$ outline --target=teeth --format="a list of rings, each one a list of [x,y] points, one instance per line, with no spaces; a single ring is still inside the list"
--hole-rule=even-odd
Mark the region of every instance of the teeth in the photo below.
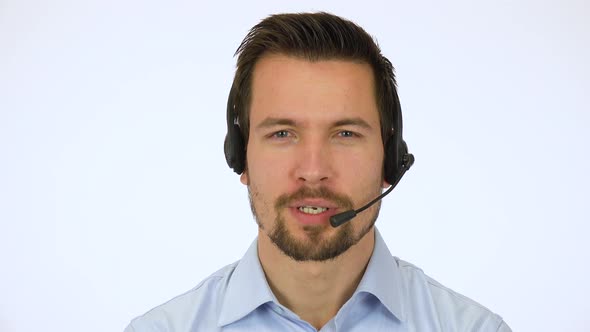
[[[301,206],[303,207],[299,207],[299,210],[304,213],[309,214],[318,214],[326,211],[328,208],[319,207],[311,206]]]

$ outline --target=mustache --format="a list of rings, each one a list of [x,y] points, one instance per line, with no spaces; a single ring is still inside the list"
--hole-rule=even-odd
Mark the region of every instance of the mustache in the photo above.
[[[275,204],[277,210],[288,206],[295,201],[305,199],[322,199],[329,200],[345,210],[349,210],[353,209],[352,199],[346,195],[337,193],[325,187],[321,187],[317,189],[313,189],[308,187],[302,187],[295,192],[288,194],[284,194],[278,197]]]

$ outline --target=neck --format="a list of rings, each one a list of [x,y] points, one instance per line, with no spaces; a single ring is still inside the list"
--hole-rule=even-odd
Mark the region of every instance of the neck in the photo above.
[[[258,244],[259,258],[270,287],[279,302],[318,329],[325,325],[351,297],[361,280],[374,248],[374,227],[355,245],[333,260],[318,262],[298,262],[287,256],[275,246],[264,232],[259,231]]]

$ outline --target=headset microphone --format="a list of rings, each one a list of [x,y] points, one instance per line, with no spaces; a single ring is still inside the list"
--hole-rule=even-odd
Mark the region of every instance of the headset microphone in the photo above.
[[[354,210],[350,210],[334,215],[330,217],[330,222],[331,226],[335,228],[349,221],[353,218],[359,213],[365,210],[383,198],[391,192],[399,182],[403,176],[406,171],[411,167],[414,162],[414,156],[411,154],[406,154],[403,158],[403,164],[401,168],[400,173],[395,182],[391,184],[387,190],[367,204],[358,209]]]

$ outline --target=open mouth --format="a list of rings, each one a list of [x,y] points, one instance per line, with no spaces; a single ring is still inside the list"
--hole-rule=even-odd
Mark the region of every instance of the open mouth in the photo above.
[[[324,212],[328,210],[329,208],[324,207],[312,206],[302,206],[298,207],[298,210],[306,214],[316,215]]]

